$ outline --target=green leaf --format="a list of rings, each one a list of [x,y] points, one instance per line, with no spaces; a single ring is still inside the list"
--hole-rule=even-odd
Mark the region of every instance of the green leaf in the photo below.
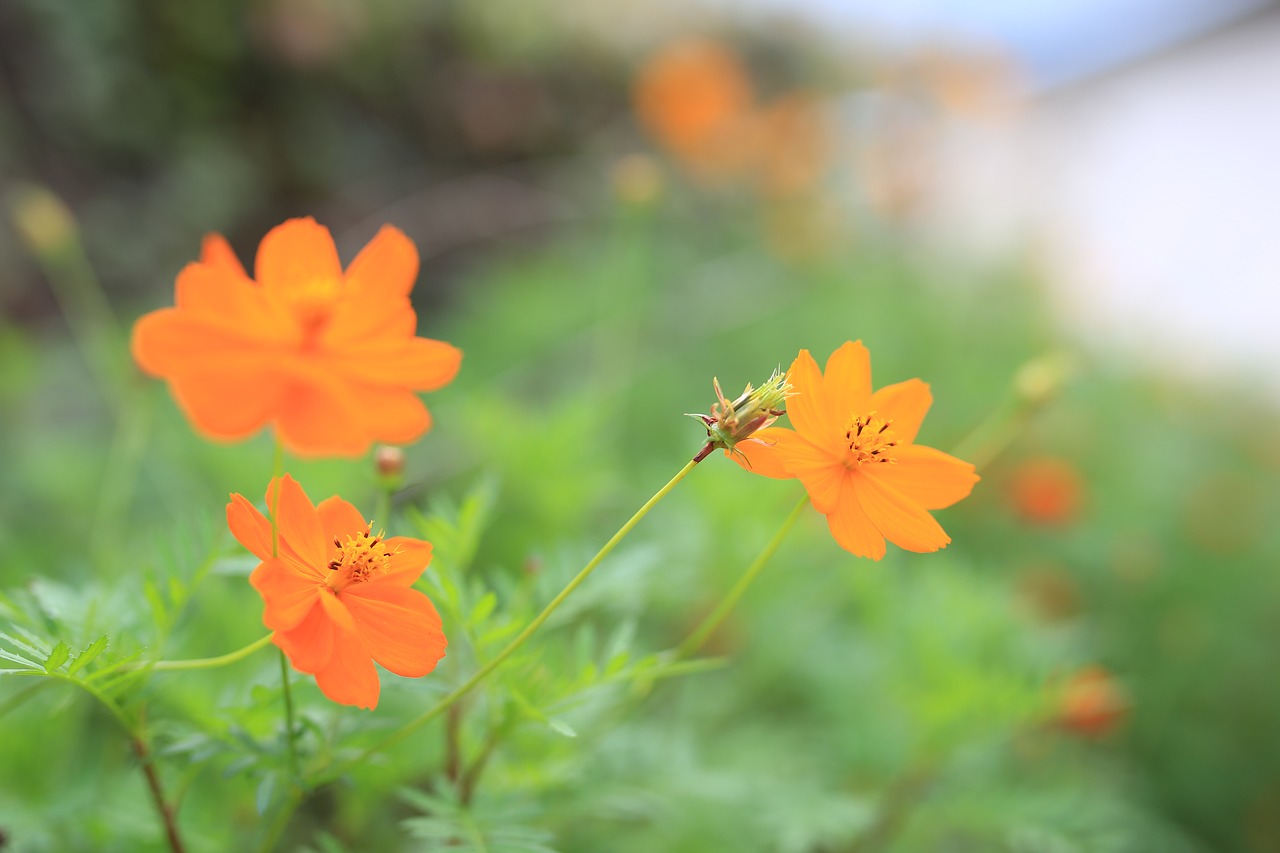
[[[42,650],[33,645],[16,638],[4,632],[0,632],[0,640],[3,640],[20,651],[30,655],[32,662],[43,661],[49,653],[49,650]],[[23,631],[15,625],[14,630],[23,633],[27,638],[32,640],[36,643],[40,642],[27,632]],[[35,663],[36,667],[41,664]]]
[[[71,663],[68,669],[68,674],[73,675],[95,659],[107,647],[109,640],[107,635],[103,635],[96,640],[83,650]]]
[[[65,642],[59,641],[44,661],[43,666],[46,672],[52,673],[65,663],[70,655],[70,649]]]
[[[257,787],[255,795],[255,807],[259,816],[265,815],[271,801],[272,795],[274,791],[277,777],[275,773],[268,773]]]

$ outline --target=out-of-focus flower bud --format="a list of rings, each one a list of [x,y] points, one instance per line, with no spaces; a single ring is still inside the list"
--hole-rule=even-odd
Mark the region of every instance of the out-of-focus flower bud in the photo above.
[[[405,458],[404,450],[399,447],[388,445],[378,445],[375,451],[375,463],[378,474],[386,486],[397,489],[403,477]]]
[[[662,194],[664,187],[664,179],[661,169],[653,158],[643,154],[633,153],[621,157],[614,163],[611,174],[613,190],[619,201],[630,207],[643,208],[651,206]]]
[[[1075,362],[1071,355],[1062,351],[1041,356],[1024,363],[1017,372],[1014,379],[1014,386],[1017,394],[1027,405],[1040,406],[1047,402],[1059,393],[1062,387],[1075,371]]]
[[[742,394],[732,402],[725,398],[717,379],[713,379],[713,386],[718,401],[712,405],[710,414],[685,414],[701,422],[707,431],[707,443],[695,457],[695,461],[700,461],[713,450],[719,448],[733,451],[737,443],[750,437],[759,430],[766,428],[785,412],[785,403],[791,388],[784,373],[776,369],[769,379],[757,389],[749,383]]]
[[[1075,466],[1063,459],[1051,457],[1039,457],[1024,460],[1017,465],[1008,483],[1008,499],[1014,511],[1022,518],[1033,523],[1056,525],[1067,525],[1079,516],[1085,495],[1085,482]]]
[[[1100,666],[1090,666],[1071,676],[1063,687],[1058,707],[1058,722],[1065,730],[1088,737],[1100,737],[1114,730],[1128,713],[1130,704],[1121,686],[1110,672]]]
[[[54,254],[74,242],[75,227],[71,214],[63,203],[51,193],[39,187],[28,186],[15,191],[11,200],[12,216],[17,229],[25,241],[37,255]]]

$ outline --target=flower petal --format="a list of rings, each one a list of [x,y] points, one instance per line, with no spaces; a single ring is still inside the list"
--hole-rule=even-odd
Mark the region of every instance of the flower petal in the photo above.
[[[826,515],[831,535],[841,547],[858,556],[879,560],[886,554],[885,539],[860,506],[855,492],[854,477],[848,477],[842,481],[839,501],[834,510]]]
[[[417,328],[417,316],[407,298],[388,299],[372,302],[365,301],[355,292],[343,292],[334,303],[319,340],[322,347],[338,350],[374,341],[401,341],[414,338]]]
[[[869,410],[875,411],[882,417],[892,421],[892,427],[895,435],[899,441],[905,443],[914,441],[932,401],[929,385],[918,379],[912,379],[886,386],[876,391],[871,398]]]
[[[176,370],[195,361],[211,361],[225,353],[243,352],[250,344],[244,337],[224,329],[217,329],[181,309],[170,308],[149,312],[135,323],[131,339],[131,350],[135,360],[144,371],[155,376],[167,377]],[[265,348],[259,351],[265,354],[271,351]]]
[[[249,551],[263,561],[272,559],[272,534],[269,520],[243,496],[233,492],[226,507],[226,515],[229,528],[235,538]]]
[[[335,629],[333,652],[328,664],[315,674],[318,687],[330,700],[343,704],[373,709],[377,706],[380,690],[378,675],[369,650],[359,635],[344,605],[332,596],[324,596],[320,599],[331,617],[338,616],[333,622]]]
[[[242,357],[221,362],[203,359],[174,370],[169,377],[170,389],[177,403],[193,426],[204,435],[219,440],[236,440],[252,435],[267,424],[277,409],[285,386],[284,378],[270,369]]]
[[[421,437],[432,425],[432,419],[426,407],[414,392],[400,388],[361,386],[355,395],[364,403],[358,410],[365,432],[377,441],[395,444],[409,444]]]
[[[201,263],[231,275],[244,279],[248,278],[247,273],[228,242],[222,235],[215,233],[208,233],[202,240]]]
[[[951,505],[968,496],[978,479],[973,465],[932,448],[913,444],[904,446],[895,451],[896,464],[868,466],[865,472],[866,476],[888,486],[926,510],[940,509]]]
[[[824,395],[823,380],[819,367],[808,350],[801,350],[788,371],[788,380],[793,391],[787,400],[787,414],[796,431],[813,441],[820,441],[830,433],[830,420]]]
[[[300,341],[300,332],[294,318],[241,273],[231,272],[221,267],[202,263],[187,264],[177,276],[175,286],[175,303],[190,318],[227,332],[240,339],[287,344]]]
[[[299,564],[287,559],[274,558],[263,561],[250,575],[250,583],[261,595],[264,601],[263,624],[272,631],[286,631],[298,626],[307,615],[316,601],[323,597],[322,583],[318,574],[312,574]]]
[[[255,267],[255,279],[269,294],[286,295],[324,281],[340,282],[342,278],[342,271],[335,245],[328,229],[309,217],[289,220],[268,232],[259,245]]]
[[[445,342],[424,338],[390,339],[380,337],[370,337],[361,345],[325,351],[322,359],[326,369],[370,384],[399,386],[421,391],[435,390],[451,382],[459,370],[462,354],[460,350]]]
[[[324,533],[327,548],[334,538],[344,540],[348,536],[364,531],[368,525],[368,520],[350,503],[335,495],[321,502],[317,507]]]
[[[418,275],[419,257],[415,245],[398,229],[390,225],[384,225],[378,233],[361,251],[349,266],[346,275],[346,287],[358,293],[362,300],[369,302],[384,299],[406,297],[411,291]]]
[[[400,536],[386,539],[386,544],[392,552],[388,574],[379,579],[379,583],[390,584],[407,587],[413,584],[425,570],[432,558],[432,544],[426,541]]]
[[[319,575],[321,566],[326,564],[329,550],[327,537],[318,512],[299,484],[286,473],[281,479],[272,481],[268,487],[266,500],[269,510],[273,509],[278,494],[279,508],[276,512],[276,521],[281,543],[287,543],[300,558]]]
[[[787,469],[785,455],[781,448],[799,437],[793,430],[780,427],[770,427],[756,432],[751,438],[737,443],[734,452],[726,450],[726,455],[746,470],[768,477],[778,479],[787,479],[795,477]]]
[[[407,677],[420,677],[432,671],[444,655],[447,644],[440,617],[427,596],[419,591],[378,581],[350,586],[341,596],[352,616],[359,634],[376,662],[395,674]]]
[[[907,550],[924,553],[938,550],[946,546],[951,540],[928,512],[919,505],[896,490],[869,476],[855,476],[854,481],[854,490],[860,506],[877,529],[890,541]]]
[[[847,342],[837,349],[828,359],[823,379],[824,394],[830,411],[830,416],[844,424],[867,411],[867,403],[871,395],[871,376],[870,355],[860,340],[853,342]]]
[[[305,673],[313,674],[326,667],[332,657],[336,632],[333,623],[318,597],[303,620],[293,629],[286,631],[277,631],[272,640],[288,657],[294,668]],[[331,595],[323,590],[319,595]]]
[[[315,456],[331,455],[356,456],[366,452],[373,439],[367,429],[359,402],[347,384],[313,371],[304,377],[297,377],[284,392],[276,422],[281,439],[289,450],[300,455]]]

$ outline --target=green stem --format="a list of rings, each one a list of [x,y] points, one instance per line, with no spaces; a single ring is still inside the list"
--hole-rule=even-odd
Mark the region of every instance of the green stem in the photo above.
[[[164,671],[214,668],[231,664],[243,659],[269,644],[274,634],[269,633],[240,649],[218,656],[205,658],[181,660],[161,660],[152,665],[153,671]]]
[[[676,658],[684,658],[695,654],[734,608],[775,552],[802,512],[809,502],[807,493],[794,507],[772,538],[717,606],[686,639],[677,649]]]
[[[299,779],[299,765],[294,741],[295,721],[289,674],[289,664],[282,649],[279,653],[282,681],[282,690],[285,707],[286,721],[286,749],[291,777],[296,785]],[[279,529],[278,516],[280,501],[280,481],[283,471],[284,450],[282,441],[277,433],[274,446],[270,509],[270,518],[272,537],[272,554],[274,558],[279,556]]]
[[[364,762],[374,754],[398,744],[415,731],[434,719],[467,694],[518,650],[550,617],[559,607],[590,575],[599,564],[657,503],[661,500],[698,464],[691,460],[670,480],[660,489],[628,520],[584,567],[538,615],[498,654],[428,710],[356,757],[335,768],[336,775]]]

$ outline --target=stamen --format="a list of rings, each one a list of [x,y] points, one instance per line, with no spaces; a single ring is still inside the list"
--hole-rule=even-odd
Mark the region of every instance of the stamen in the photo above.
[[[892,430],[892,420],[881,418],[874,411],[862,416],[855,417],[845,432],[850,457],[846,460],[846,465],[850,467],[860,466],[865,463],[895,463],[896,459],[891,454],[891,449],[899,444]]]

